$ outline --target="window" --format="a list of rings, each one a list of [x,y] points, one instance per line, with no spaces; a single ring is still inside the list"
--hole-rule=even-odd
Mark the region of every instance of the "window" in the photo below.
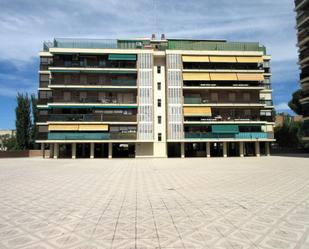
[[[63,93],[64,99],[64,101],[70,101],[71,99],[71,92],[65,92]]]
[[[158,133],[158,141],[162,141],[162,133]]]
[[[243,97],[244,101],[250,101],[250,93],[246,92],[248,93],[243,93]]]
[[[49,81],[49,74],[40,74],[40,81]]]
[[[157,102],[158,107],[161,107],[161,99],[158,99]]]
[[[161,124],[162,122],[162,117],[160,116],[158,116],[158,124]]]
[[[229,93],[228,95],[229,101],[234,102],[235,102],[236,98],[236,94],[234,93]]]
[[[160,74],[161,74],[161,66],[157,66],[157,73]]]
[[[161,90],[161,82],[158,82],[157,85],[157,90]]]

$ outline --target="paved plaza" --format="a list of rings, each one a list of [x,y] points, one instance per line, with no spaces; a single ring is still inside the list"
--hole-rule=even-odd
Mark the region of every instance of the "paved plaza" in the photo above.
[[[29,249],[49,249],[60,248],[89,249],[130,248],[143,249],[149,248],[224,249],[270,248],[285,249],[309,249],[309,158],[272,156],[256,158],[136,159],[82,159],[78,160],[62,159],[57,160],[43,159],[0,159],[0,249],[24,248]]]

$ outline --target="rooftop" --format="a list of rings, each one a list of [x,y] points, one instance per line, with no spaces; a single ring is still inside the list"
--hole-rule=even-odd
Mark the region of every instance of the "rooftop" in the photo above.
[[[208,50],[215,51],[213,50],[226,51],[260,51],[266,54],[266,48],[262,45],[257,42],[235,42],[223,40],[190,39],[164,39],[166,38],[160,40],[156,39],[145,38],[123,39],[91,39],[69,38],[56,38],[51,42],[44,42],[43,47],[43,51],[49,51],[49,48],[80,48],[103,49],[145,49],[168,50]]]

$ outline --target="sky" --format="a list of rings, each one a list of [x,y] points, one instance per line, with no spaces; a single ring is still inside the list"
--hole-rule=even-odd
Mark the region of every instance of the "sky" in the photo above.
[[[297,56],[294,4],[291,0],[166,0],[15,0],[0,0],[0,129],[12,129],[15,125],[15,118],[16,96],[17,92],[37,93],[38,84],[39,51],[41,51],[43,41],[52,41],[54,37],[91,38],[121,38],[150,37],[152,33],[159,34],[163,33],[169,38],[222,39],[232,41],[257,41],[267,47],[267,53],[272,56],[272,71],[273,97],[277,112],[291,112],[287,105],[292,93],[299,87],[299,69],[297,63]]]

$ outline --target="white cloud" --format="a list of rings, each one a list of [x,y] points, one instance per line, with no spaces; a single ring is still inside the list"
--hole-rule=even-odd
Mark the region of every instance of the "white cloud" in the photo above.
[[[55,37],[121,38],[148,36],[152,33],[165,33],[167,38],[173,38],[223,39],[237,41],[259,41],[267,47],[268,53],[272,55],[273,64],[272,65],[274,92],[281,87],[281,81],[293,81],[297,84],[298,67],[296,63],[297,58],[295,20],[294,5],[292,0],[261,0],[257,1],[239,0],[192,0],[185,0],[181,1],[173,0],[156,0],[155,2],[147,0],[65,0],[42,1],[24,0],[0,0],[0,46],[1,56],[0,61],[4,60],[15,65],[17,69],[16,75],[19,69],[25,67],[33,61],[41,49],[43,40],[51,40]],[[9,95],[11,90],[26,89],[36,89],[37,81],[27,83],[21,80],[24,76],[19,78],[21,83],[17,82],[13,85],[14,79],[7,80],[0,75],[0,82],[1,88],[7,87]],[[32,66],[35,75],[38,68]]]
[[[284,103],[280,103],[277,105],[275,107],[277,111],[283,111],[290,110],[290,109],[287,103],[283,102]]]

